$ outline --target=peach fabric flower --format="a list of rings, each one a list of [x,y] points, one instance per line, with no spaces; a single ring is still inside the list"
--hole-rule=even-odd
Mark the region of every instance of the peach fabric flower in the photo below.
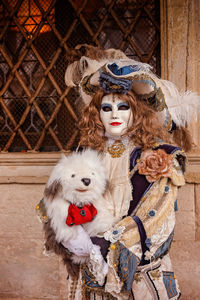
[[[167,154],[163,149],[160,149],[156,150],[148,150],[143,152],[141,156],[141,158],[138,164],[138,170],[139,174],[144,175],[146,175],[146,179],[150,182],[153,182],[159,179],[163,176],[164,177],[170,177],[172,173],[171,167],[172,165],[172,156],[171,154]]]

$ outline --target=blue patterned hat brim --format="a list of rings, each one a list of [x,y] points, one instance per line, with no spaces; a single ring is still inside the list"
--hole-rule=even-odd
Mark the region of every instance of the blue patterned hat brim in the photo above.
[[[101,71],[99,80],[100,86],[106,93],[114,93],[127,94],[127,92],[131,90],[133,82],[132,80],[119,78],[115,78],[109,74],[107,73],[102,73]]]

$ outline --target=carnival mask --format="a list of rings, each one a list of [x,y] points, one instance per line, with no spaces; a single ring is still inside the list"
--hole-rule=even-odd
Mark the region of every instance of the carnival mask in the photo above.
[[[111,94],[103,97],[101,107],[100,114],[100,118],[105,128],[106,133],[110,135],[118,137],[121,136],[126,133],[128,128],[132,126],[133,120],[133,115],[128,103],[123,101],[124,100],[120,100],[120,97],[115,96]]]

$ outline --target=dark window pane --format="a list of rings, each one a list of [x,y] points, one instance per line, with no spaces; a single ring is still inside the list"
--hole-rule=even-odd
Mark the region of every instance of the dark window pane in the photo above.
[[[64,82],[64,75],[68,62],[65,54],[69,48],[73,48],[78,44],[90,44],[100,46],[105,49],[112,48],[121,49],[129,57],[152,65],[155,72],[160,76],[160,12],[159,1],[153,0],[120,0],[112,1],[109,8],[103,0],[88,0],[84,7],[84,0],[57,0],[55,4],[51,1],[42,0],[36,1],[32,0],[26,1],[8,0],[0,3],[0,33],[2,40],[0,51],[0,87],[3,92],[0,99],[0,151],[57,151],[65,149],[78,143],[78,135],[76,131],[77,109],[77,101],[78,95],[76,90],[68,90]]]

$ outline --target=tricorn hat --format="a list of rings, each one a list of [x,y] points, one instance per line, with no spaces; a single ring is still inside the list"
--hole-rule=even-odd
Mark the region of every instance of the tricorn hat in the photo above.
[[[83,56],[79,61],[68,66],[65,77],[65,81],[68,86],[74,86],[78,85],[81,97],[86,105],[89,105],[93,97],[97,90],[101,89],[106,93],[114,93],[125,94],[131,91],[136,94],[139,101],[144,101],[146,105],[150,106],[158,113],[160,118],[169,131],[171,131],[177,127],[184,127],[192,121],[197,120],[199,114],[200,104],[200,98],[196,93],[189,91],[183,92],[179,92],[174,84],[166,80],[162,80],[151,71],[152,67],[147,64],[130,59],[124,56],[119,59],[103,59],[100,61]],[[79,71],[78,81],[76,74],[78,69]]]

